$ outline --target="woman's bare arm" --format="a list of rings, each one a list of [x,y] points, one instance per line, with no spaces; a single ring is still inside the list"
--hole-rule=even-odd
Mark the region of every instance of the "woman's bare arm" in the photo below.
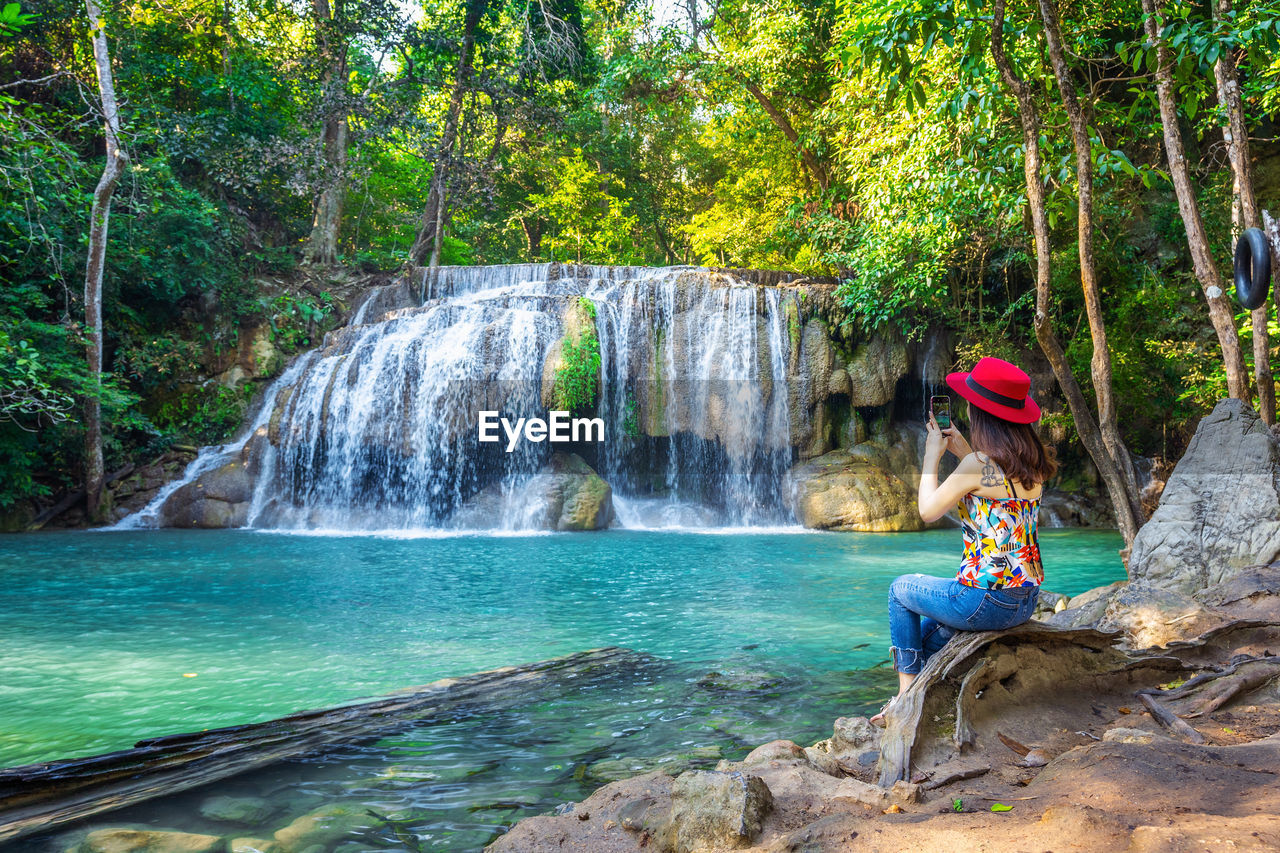
[[[928,433],[918,494],[918,507],[922,520],[932,522],[942,517],[967,494],[981,487],[982,465],[974,452],[963,457],[954,472],[942,484],[938,483],[938,468],[948,437],[943,434],[931,416],[927,426]]]

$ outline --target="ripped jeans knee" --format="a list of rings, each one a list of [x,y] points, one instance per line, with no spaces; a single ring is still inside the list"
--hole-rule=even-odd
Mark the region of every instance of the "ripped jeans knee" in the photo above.
[[[918,674],[924,666],[924,655],[922,650],[891,647],[894,669],[898,672],[906,674]]]

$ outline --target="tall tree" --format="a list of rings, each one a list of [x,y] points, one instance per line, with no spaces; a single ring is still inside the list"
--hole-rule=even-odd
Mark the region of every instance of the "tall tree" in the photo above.
[[[322,82],[322,102],[323,123],[320,140],[323,168],[321,172],[320,185],[313,202],[313,226],[304,252],[307,262],[318,265],[331,265],[337,262],[337,248],[345,187],[349,123],[346,20],[346,1],[312,0],[312,18],[320,57],[324,67]]]
[[[1162,17],[1155,0],[1142,0],[1145,30],[1149,44],[1156,50],[1156,86],[1169,173],[1173,183],[1191,254],[1194,272],[1202,287],[1209,309],[1210,319],[1219,340],[1226,372],[1229,396],[1249,402],[1250,398],[1248,373],[1245,365],[1229,299],[1223,287],[1219,271],[1213,260],[1184,150],[1174,87],[1173,70],[1174,64],[1169,46],[1161,34]]]
[[[93,522],[104,521],[103,483],[104,479],[101,421],[101,398],[103,345],[102,291],[112,196],[123,171],[127,157],[121,146],[119,113],[103,14],[97,0],[85,0],[91,36],[102,111],[106,158],[102,174],[94,191],[89,225],[85,285],[86,354],[92,383],[85,400],[85,487],[88,515]]]
[[[1078,98],[1063,43],[1061,23],[1056,0],[1038,0],[1045,40],[1061,100],[1067,114],[1075,153],[1078,195],[1077,216],[1077,243],[1082,286],[1093,347],[1091,370],[1101,436],[1122,485],[1123,493],[1131,508],[1130,515],[1140,523],[1142,519],[1141,503],[1129,451],[1119,431],[1113,387],[1112,365],[1101,301],[1094,246],[1093,151],[1087,116]]]
[[[1035,101],[1036,87],[1016,74],[1004,48],[1004,24],[1005,0],[995,0],[991,28],[991,52],[1002,81],[1017,102],[1023,140],[1025,181],[1035,252],[1036,304],[1034,326],[1037,341],[1045,355],[1064,394],[1081,440],[1097,467],[1107,488],[1126,547],[1131,544],[1142,519],[1134,510],[1129,489],[1103,439],[1102,433],[1072,372],[1063,347],[1053,328],[1052,316],[1050,228],[1048,222],[1040,145],[1041,121]]]
[[[1238,65],[1234,48],[1222,49],[1214,68],[1217,96],[1224,113],[1223,135],[1232,171],[1235,203],[1233,209],[1234,237],[1247,228],[1262,227],[1261,215],[1256,199],[1248,133],[1240,87]],[[1270,366],[1270,351],[1267,328],[1269,304],[1265,303],[1251,312],[1251,319],[1255,382],[1257,387],[1259,412],[1267,424],[1276,423],[1276,400],[1274,382]],[[1220,22],[1231,22],[1233,10],[1233,0],[1217,0],[1214,12]]]
[[[489,7],[489,0],[465,0],[465,11],[462,38],[453,86],[443,128],[433,159],[433,171],[426,205],[420,220],[416,237],[410,252],[410,262],[418,265],[439,266],[446,214],[449,168],[457,142],[459,124],[464,98],[471,86],[476,38],[482,20]]]

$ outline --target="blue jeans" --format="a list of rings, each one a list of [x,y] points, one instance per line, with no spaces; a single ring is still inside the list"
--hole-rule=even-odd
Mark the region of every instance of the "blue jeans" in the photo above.
[[[1034,612],[1039,590],[1038,585],[989,590],[966,586],[955,579],[918,574],[898,576],[891,584],[888,597],[890,633],[894,666],[899,673],[918,674],[928,658],[942,648],[957,630],[1003,630],[1028,621]]]

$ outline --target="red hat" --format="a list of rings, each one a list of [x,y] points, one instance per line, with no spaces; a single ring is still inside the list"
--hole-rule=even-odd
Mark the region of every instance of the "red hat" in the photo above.
[[[1040,406],[1030,397],[1030,378],[1026,373],[1012,363],[992,357],[984,357],[978,361],[971,372],[950,373],[946,378],[948,385],[959,395],[973,405],[1004,420],[1024,424],[1035,423],[1041,416]]]

